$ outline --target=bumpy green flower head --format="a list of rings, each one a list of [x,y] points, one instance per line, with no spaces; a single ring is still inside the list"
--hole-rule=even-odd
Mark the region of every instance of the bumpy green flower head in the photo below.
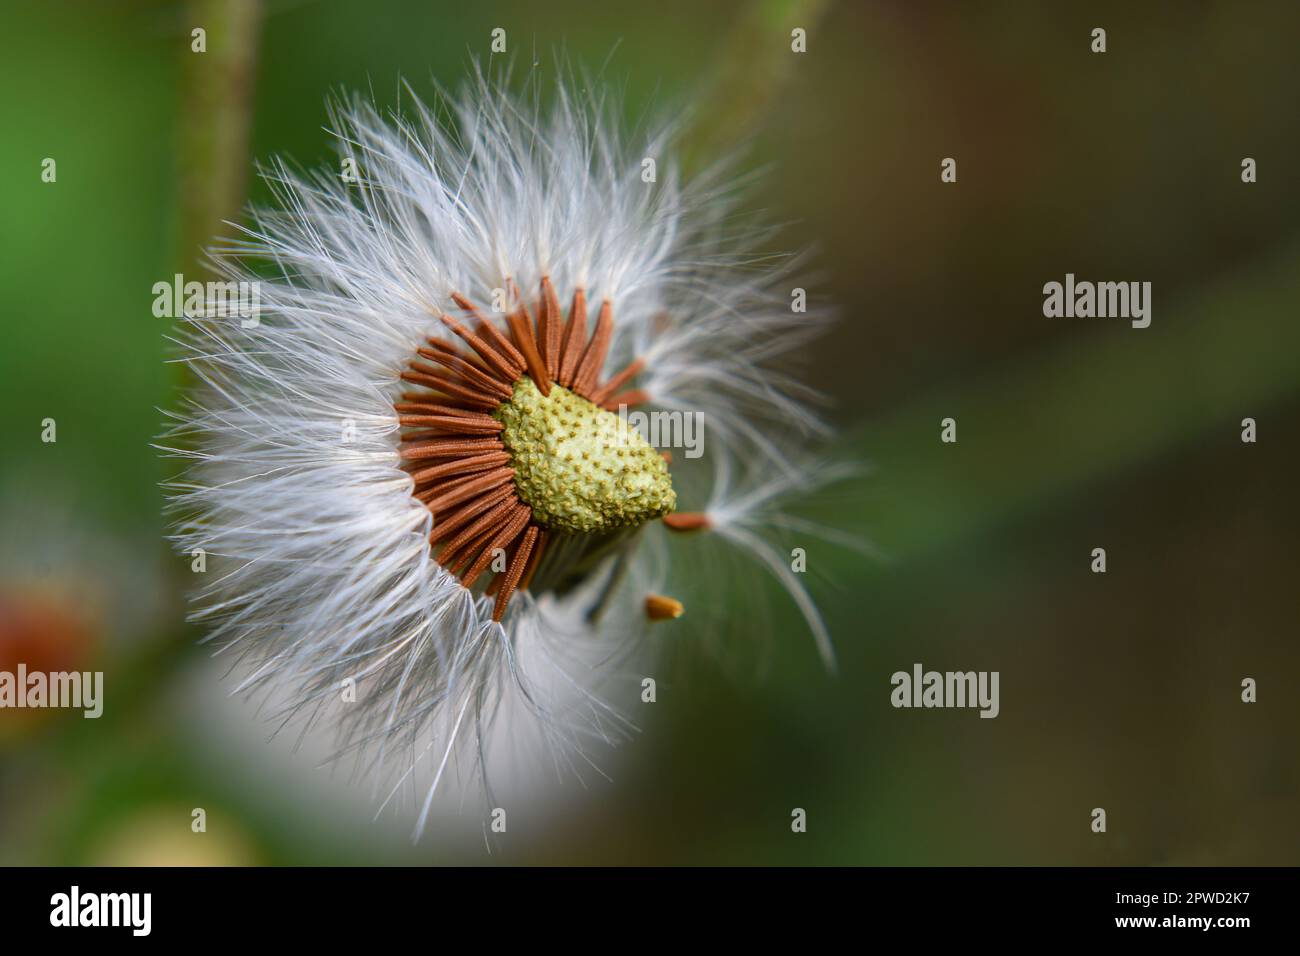
[[[670,513],[677,507],[668,467],[660,454],[618,416],[554,383],[545,397],[528,376],[515,382],[512,397],[492,414],[503,423],[502,440],[512,459],[518,495],[531,507],[535,520],[549,528],[563,533],[592,535],[637,526]]]

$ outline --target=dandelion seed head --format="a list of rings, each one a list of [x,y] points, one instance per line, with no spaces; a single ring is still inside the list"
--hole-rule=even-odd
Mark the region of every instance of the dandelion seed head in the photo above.
[[[360,770],[413,790],[418,830],[425,825],[434,793],[463,753],[481,768],[501,738],[491,730],[500,715],[532,721],[554,768],[580,776],[599,771],[595,751],[630,735],[629,700],[609,702],[603,681],[643,650],[647,627],[684,627],[691,608],[670,595],[709,581],[686,559],[692,533],[732,545],[782,583],[830,659],[829,637],[812,601],[771,540],[781,499],[806,493],[830,472],[808,464],[807,445],[827,432],[809,404],[814,394],[778,366],[826,322],[824,314],[791,312],[787,295],[796,258],[758,255],[770,232],[744,219],[724,165],[685,181],[673,162],[676,129],[670,121],[625,133],[617,105],[594,80],[560,81],[547,99],[479,74],[460,92],[388,117],[358,97],[334,107],[334,133],[354,180],[328,170],[300,174],[277,162],[264,171],[276,201],[255,211],[239,238],[212,252],[216,269],[227,280],[260,282],[261,318],[252,328],[214,316],[191,316],[177,341],[198,382],[161,445],[188,462],[169,490],[179,549],[204,548],[213,566],[196,587],[194,616],[243,675],[238,688],[281,702],[271,718],[332,727]],[[692,414],[707,422],[712,476],[680,483],[676,468],[615,412],[626,407]],[[659,159],[656,182],[641,179],[644,157]]]

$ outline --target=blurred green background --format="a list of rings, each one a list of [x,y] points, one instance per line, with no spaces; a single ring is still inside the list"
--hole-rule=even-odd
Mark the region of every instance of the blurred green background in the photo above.
[[[634,3],[265,2],[244,27],[236,3],[3,3],[0,93],[0,244],[1,658],[105,670],[106,716],[0,711],[0,863],[204,862],[265,863],[1300,864],[1296,451],[1300,435],[1300,190],[1297,186],[1300,6],[1293,3]],[[812,300],[839,308],[843,323],[805,356],[806,374],[834,397],[841,453],[870,461],[871,474],[801,505],[804,513],[870,539],[881,559],[814,545],[808,566],[841,656],[838,676],[825,674],[794,610],[774,595],[773,640],[752,649],[763,675],[666,646],[658,701],[605,780],[569,786],[559,809],[521,808],[489,856],[476,807],[411,847],[406,820],[369,821],[365,790],[293,753],[228,686],[182,618],[188,563],[165,551],[158,485],[170,467],[150,449],[177,387],[150,287],[180,269],[240,193],[254,157],[332,164],[325,97],[355,87],[393,104],[401,76],[426,95],[432,78],[453,87],[499,25],[524,65],[559,48],[624,84],[631,117],[654,105],[693,103],[700,144],[753,132],[752,162],[772,167],[756,201],[782,223],[786,248],[816,247]],[[917,662],[938,670],[1000,670],[1002,715],[891,709],[889,676]],[[1153,325],[1139,332],[1120,321],[1043,318],[1041,286],[1069,272],[1086,279],[1152,281]],[[212,105],[189,50],[191,26],[208,24],[212,72],[231,79],[234,105]],[[808,29],[808,53],[789,52],[789,29]],[[958,420],[958,444],[939,443],[940,419]],[[1107,548],[1109,572],[1089,573],[1092,548]],[[958,183],[940,183],[942,158],[958,159]],[[1108,833],[1090,832],[1091,808],[1107,808]],[[1089,52],[1094,26],[1108,30],[1108,52]],[[1258,680],[1258,703],[1240,702],[1242,678]],[[1242,157],[1257,159],[1258,183],[1241,183]],[[190,833],[192,807],[207,810],[207,833]],[[1258,443],[1239,441],[1245,416],[1258,420]],[[793,807],[807,809],[808,833],[791,833]],[[57,160],[57,183],[41,182],[43,158]],[[253,40],[229,55],[222,30]],[[58,442],[41,442],[43,419],[57,421]]]

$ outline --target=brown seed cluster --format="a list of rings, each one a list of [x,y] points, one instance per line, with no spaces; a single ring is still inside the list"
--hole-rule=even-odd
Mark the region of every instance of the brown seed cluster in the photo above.
[[[507,314],[508,337],[462,295],[451,297],[474,328],[444,313],[438,317],[457,340],[430,336],[400,377],[420,390],[403,393],[395,408],[404,429],[399,451],[414,482],[414,494],[434,515],[431,543],[438,561],[470,588],[488,570],[498,552],[506,555],[505,569],[497,572],[484,592],[495,597],[493,618],[500,621],[514,592],[528,587],[545,553],[551,533],[519,495],[510,453],[502,439],[503,423],[491,414],[513,397],[515,383],[527,374],[544,397],[555,383],[606,410],[643,403],[646,395],[636,390],[621,391],[644,366],[639,359],[602,383],[600,377],[612,333],[612,305],[604,300],[589,336],[585,291],[576,290],[566,320],[549,277],[544,278],[532,311],[511,284],[515,307]]]

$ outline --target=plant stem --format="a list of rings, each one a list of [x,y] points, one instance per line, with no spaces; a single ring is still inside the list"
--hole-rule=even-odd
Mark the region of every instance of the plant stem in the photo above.
[[[192,0],[185,31],[202,28],[206,31],[206,53],[192,52],[187,43],[182,70],[179,127],[179,261],[186,270],[203,271],[199,252],[223,230],[223,220],[236,219],[244,202],[248,176],[248,144],[260,10],[259,0]]]

